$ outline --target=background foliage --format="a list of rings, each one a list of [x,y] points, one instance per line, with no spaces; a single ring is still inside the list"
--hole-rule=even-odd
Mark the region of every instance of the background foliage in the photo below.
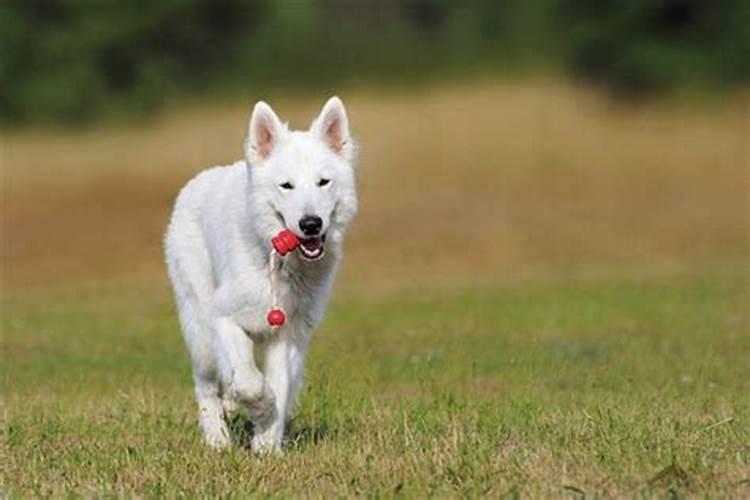
[[[0,120],[6,124],[36,122],[84,122],[113,112],[139,114],[156,108],[169,96],[198,94],[280,84],[306,87],[354,81],[397,83],[485,72],[498,73],[528,69],[561,70],[616,91],[641,94],[666,91],[685,86],[720,88],[746,83],[750,77],[750,52],[746,27],[750,18],[750,4],[742,0],[636,0],[625,2],[590,0],[521,0],[458,2],[443,0],[299,0],[274,2],[266,0],[165,0],[159,1],[7,0],[0,5]]]

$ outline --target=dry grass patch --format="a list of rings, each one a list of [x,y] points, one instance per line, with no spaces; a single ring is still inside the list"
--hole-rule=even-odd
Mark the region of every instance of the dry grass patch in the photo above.
[[[361,183],[362,211],[350,240],[343,285],[354,289],[503,281],[518,273],[671,266],[685,269],[716,258],[739,258],[748,249],[748,134],[745,96],[736,96],[717,108],[663,106],[618,108],[590,94],[559,84],[541,83],[516,84],[487,82],[471,85],[437,87],[418,93],[376,93],[356,89],[344,95],[362,148]],[[6,134],[3,156],[3,213],[5,282],[12,287],[69,282],[73,280],[129,279],[162,280],[161,237],[176,191],[198,169],[238,159],[251,101],[175,111],[141,127],[108,127],[87,132],[27,132]],[[321,98],[279,95],[269,99],[296,126],[306,126]]]

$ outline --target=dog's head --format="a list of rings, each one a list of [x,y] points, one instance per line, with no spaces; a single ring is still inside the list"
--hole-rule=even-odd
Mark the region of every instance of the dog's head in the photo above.
[[[263,102],[257,102],[251,117],[245,148],[245,154],[249,169],[250,202],[254,208],[255,216],[261,218],[262,236],[269,239],[280,229],[288,228],[300,237],[301,243],[299,250],[303,257],[312,260],[322,257],[328,245],[340,245],[345,229],[357,211],[354,168],[356,159],[356,147],[350,135],[347,116],[343,103],[337,96],[327,101],[321,112],[307,131],[290,131],[279,119],[270,106]]]

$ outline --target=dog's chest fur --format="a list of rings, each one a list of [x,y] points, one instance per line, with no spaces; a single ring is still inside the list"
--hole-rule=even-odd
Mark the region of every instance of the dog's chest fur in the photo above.
[[[327,300],[335,266],[335,256],[327,254],[318,262],[304,262],[297,256],[291,255],[284,260],[277,271],[276,290],[278,304],[274,304],[271,286],[270,273],[266,273],[262,278],[262,287],[258,280],[258,276],[234,287],[235,296],[232,301],[234,305],[232,315],[236,322],[255,340],[268,339],[277,330],[270,328],[266,320],[266,314],[273,306],[280,306],[287,314],[287,324],[283,327],[292,332],[309,331],[320,321]]]

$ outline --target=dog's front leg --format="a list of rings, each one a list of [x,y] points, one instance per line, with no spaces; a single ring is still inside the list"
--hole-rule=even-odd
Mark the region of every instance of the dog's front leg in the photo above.
[[[287,414],[292,413],[298,401],[300,391],[302,387],[304,380],[305,361],[307,348],[309,340],[310,332],[303,332],[296,337],[293,343],[290,344],[289,355],[290,390],[289,401],[287,407]]]
[[[253,342],[247,334],[230,317],[220,317],[215,320],[217,358],[223,384],[230,398],[246,409],[251,419],[257,426],[264,428],[276,418],[276,409],[274,393],[265,381],[263,375],[258,369],[255,363],[253,353]]]
[[[275,417],[268,425],[257,430],[253,438],[252,444],[253,450],[257,452],[280,451],[284,434],[287,412],[289,407],[292,384],[292,374],[290,368],[290,354],[292,345],[286,331],[281,330],[273,340],[267,345],[265,360],[265,370],[266,380],[275,395],[276,408]]]

